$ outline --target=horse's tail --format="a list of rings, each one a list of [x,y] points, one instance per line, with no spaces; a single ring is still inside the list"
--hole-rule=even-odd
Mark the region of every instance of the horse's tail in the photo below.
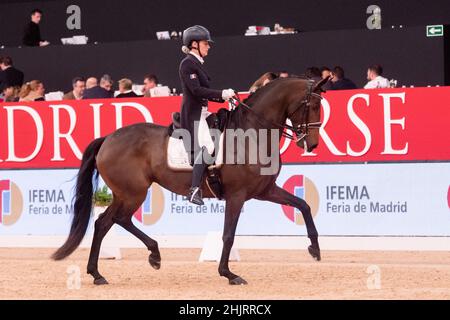
[[[98,176],[98,172],[97,172],[93,182],[93,177],[96,166],[96,156],[106,137],[99,138],[90,143],[83,155],[80,169],[78,173],[77,178],[74,199],[74,213],[70,233],[68,238],[62,247],[61,247],[51,256],[55,260],[62,260],[71,254],[79,246],[86,232],[89,223],[92,207],[92,200],[94,189],[94,185],[96,185]]]

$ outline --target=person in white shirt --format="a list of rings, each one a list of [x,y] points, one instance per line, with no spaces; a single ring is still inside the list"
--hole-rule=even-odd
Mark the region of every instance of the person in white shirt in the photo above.
[[[383,77],[382,78],[383,68],[379,65],[373,65],[368,68],[367,75],[367,79],[370,81],[365,85],[364,89],[374,89],[385,88],[389,88],[390,86],[389,80]]]

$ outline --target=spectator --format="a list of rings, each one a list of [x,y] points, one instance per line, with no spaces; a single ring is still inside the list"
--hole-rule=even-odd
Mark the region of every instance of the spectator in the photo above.
[[[252,93],[264,86],[270,82],[278,78],[277,74],[276,74],[272,72],[268,72],[264,74],[257,80],[255,82],[251,87],[249,90]]]
[[[2,98],[4,102],[16,102],[19,100],[17,88],[13,87],[7,87],[1,92],[3,93]]]
[[[345,74],[343,68],[339,66],[336,66],[333,70],[332,74],[331,85],[329,89],[330,90],[346,90],[355,89],[357,88],[353,81],[349,79],[345,78]]]
[[[84,79],[80,77],[77,77],[72,80],[73,90],[69,92],[64,95],[63,100],[82,100],[86,85]]]
[[[148,74],[150,75],[146,75],[144,79],[144,87],[142,92],[145,98],[146,97],[151,97],[151,95],[150,90],[158,86],[159,82],[157,76],[153,74]]]
[[[124,78],[119,81],[119,88],[120,94],[115,97],[118,98],[132,98],[141,97],[134,92],[133,93],[132,86],[133,84],[131,80],[129,79]]]
[[[99,86],[95,86],[91,88],[84,91],[83,99],[102,99],[113,98],[114,96],[112,89],[113,82],[110,76],[108,75],[103,75],[103,76],[100,81],[100,85]]]
[[[321,75],[322,79],[326,79],[325,78],[332,75],[331,73],[331,69],[329,69],[329,68],[325,66],[321,68]]]
[[[382,76],[383,70],[382,66],[378,65],[373,65],[368,68],[367,75],[367,79],[370,81],[365,85],[364,89],[390,88],[390,84],[389,80],[383,77]]]
[[[322,75],[320,69],[316,67],[309,67],[311,68],[307,68],[305,73],[306,77],[317,81],[318,79],[319,81],[322,79]]]
[[[96,86],[98,86],[98,82],[97,78],[93,77],[91,77],[86,80],[86,89],[90,89]]]
[[[288,72],[283,70],[284,71],[280,71],[278,74],[278,77],[281,78],[287,78],[289,77],[289,73]]]
[[[45,92],[45,88],[42,82],[38,80],[34,80],[32,81],[27,83],[23,85],[21,90],[19,94],[20,101],[45,101],[45,97],[44,96]]]
[[[23,42],[24,45],[34,47],[39,46],[43,47],[49,45],[49,42],[43,40],[41,36],[39,23],[40,23],[43,14],[41,10],[35,8],[31,13],[31,20],[26,26],[24,31]]]
[[[325,66],[324,65],[320,70],[321,74],[321,78],[324,79],[328,77],[330,77],[330,78],[327,83],[325,83],[322,87],[323,90],[326,91],[331,90],[331,84],[332,86],[331,78],[332,76],[331,69]]]
[[[1,57],[0,60],[0,92],[3,92],[7,88],[11,87],[15,88],[19,90],[23,84],[24,76],[23,72],[13,67],[13,60],[9,57]]]

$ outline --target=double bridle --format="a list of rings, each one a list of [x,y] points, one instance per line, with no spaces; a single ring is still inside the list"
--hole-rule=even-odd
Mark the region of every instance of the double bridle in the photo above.
[[[251,112],[257,116],[257,119],[260,124],[264,125],[261,120],[261,119],[266,122],[270,122],[274,126],[278,128],[283,130],[282,136],[295,141],[296,143],[304,139],[308,136],[309,129],[318,129],[322,126],[322,122],[308,122],[309,115],[310,101],[312,96],[322,99],[321,95],[313,92],[313,87],[314,81],[308,80],[307,94],[300,104],[293,112],[288,115],[288,119],[291,119],[292,116],[299,111],[302,106],[304,106],[301,123],[297,126],[293,126],[286,124],[278,124],[271,121],[266,120],[263,116],[255,112],[250,106],[243,102],[241,100],[238,93],[236,93],[236,96],[230,100],[231,103],[235,108],[241,105]],[[287,132],[289,130],[294,133],[296,137],[294,135]]]

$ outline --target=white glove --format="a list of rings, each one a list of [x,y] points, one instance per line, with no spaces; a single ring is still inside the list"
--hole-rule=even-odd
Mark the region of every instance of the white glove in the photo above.
[[[233,89],[226,89],[222,91],[222,96],[223,100],[227,101],[228,100],[235,96],[235,93]]]

